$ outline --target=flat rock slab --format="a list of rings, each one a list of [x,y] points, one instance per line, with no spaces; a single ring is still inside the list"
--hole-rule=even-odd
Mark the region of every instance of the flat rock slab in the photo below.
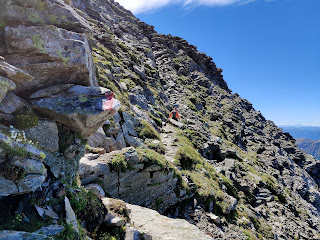
[[[183,127],[183,123],[180,122],[170,118],[169,121],[171,124],[177,127],[182,128]]]
[[[68,89],[75,85],[73,84],[57,84],[59,85],[54,85],[54,86],[43,89],[40,90],[36,92],[29,96],[30,99],[34,99],[39,98],[49,97],[56,94],[60,92]]]
[[[130,221],[134,228],[140,232],[140,233],[144,233],[147,237],[146,239],[159,240],[196,240],[212,240],[213,238],[203,233],[195,226],[182,219],[172,219],[161,215],[157,212],[153,210],[135,205],[127,204],[127,207],[129,214]]]

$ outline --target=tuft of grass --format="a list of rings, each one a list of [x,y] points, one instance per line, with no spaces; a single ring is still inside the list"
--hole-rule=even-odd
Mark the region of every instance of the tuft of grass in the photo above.
[[[157,126],[162,127],[162,119],[155,117],[153,114],[149,113],[149,115],[155,122]]]
[[[173,171],[175,170],[173,166],[166,160],[164,156],[160,154],[153,150],[149,149],[137,149],[137,152],[143,161],[145,165],[144,167],[147,168],[148,166],[155,165],[159,165],[162,170]]]
[[[183,169],[188,170],[194,169],[195,165],[201,162],[202,158],[199,152],[191,146],[185,145],[184,145],[179,148],[175,157],[175,164],[179,166]]]
[[[126,172],[128,170],[132,169],[132,167],[126,160],[125,156],[122,154],[118,154],[120,155],[116,155],[112,160],[110,164],[111,168],[111,171],[115,171],[120,173],[121,172]]]
[[[203,161],[202,157],[198,151],[194,148],[192,142],[187,138],[180,133],[177,137],[179,142],[180,146],[175,157],[175,164],[179,166],[183,169],[188,170],[194,169],[195,165]]]
[[[19,147],[12,147],[8,144],[4,142],[0,142],[0,148],[4,149],[6,153],[10,156],[14,156],[27,157],[32,157],[32,153],[29,152],[23,148]]]
[[[160,135],[156,129],[147,122],[143,120],[141,122],[141,130],[137,132],[139,132],[139,137],[143,139],[156,139],[160,140]]]
[[[165,150],[164,146],[162,142],[159,143],[161,144],[155,144],[149,141],[148,141],[146,142],[145,142],[148,147],[149,148],[156,151],[157,152],[161,154],[165,154]]]

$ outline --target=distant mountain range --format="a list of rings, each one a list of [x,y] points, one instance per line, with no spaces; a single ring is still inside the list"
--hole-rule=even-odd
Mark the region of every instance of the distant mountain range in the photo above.
[[[319,140],[320,138],[320,127],[314,126],[309,126],[295,125],[289,126],[291,125],[280,125],[282,126],[278,126],[283,129],[284,132],[289,132],[295,139],[302,138],[315,140]]]
[[[320,140],[317,141],[315,140],[300,138],[298,138],[296,142],[296,143],[300,149],[309,154],[314,156],[316,159],[320,160]]]

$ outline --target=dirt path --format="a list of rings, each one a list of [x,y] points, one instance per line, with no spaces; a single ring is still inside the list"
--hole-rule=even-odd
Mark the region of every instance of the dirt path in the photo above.
[[[165,157],[167,161],[174,162],[174,157],[175,157],[179,147],[177,146],[175,146],[175,141],[176,137],[175,136],[176,132],[176,128],[170,124],[168,122],[163,128],[164,132],[160,134],[161,139],[163,143],[165,150]]]

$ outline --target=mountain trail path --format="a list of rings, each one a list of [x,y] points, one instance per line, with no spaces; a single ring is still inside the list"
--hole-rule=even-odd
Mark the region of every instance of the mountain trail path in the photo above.
[[[175,158],[177,152],[179,147],[175,144],[177,141],[175,136],[176,132],[176,127],[172,126],[171,124],[167,123],[166,126],[163,127],[163,131],[160,135],[162,141],[165,149],[165,156],[166,160],[170,162],[174,162]]]

